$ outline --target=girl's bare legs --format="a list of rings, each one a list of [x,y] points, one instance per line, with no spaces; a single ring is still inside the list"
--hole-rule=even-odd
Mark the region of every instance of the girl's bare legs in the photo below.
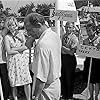
[[[31,100],[31,89],[30,84],[26,84],[25,86],[24,84],[24,88],[27,100]]]
[[[35,87],[36,79],[35,74],[33,77],[33,81],[32,90],[32,97],[34,94]]]
[[[96,83],[95,86],[95,100],[98,100],[99,88],[99,83]]]
[[[12,90],[14,100],[18,100],[17,95],[17,87],[13,87]]]

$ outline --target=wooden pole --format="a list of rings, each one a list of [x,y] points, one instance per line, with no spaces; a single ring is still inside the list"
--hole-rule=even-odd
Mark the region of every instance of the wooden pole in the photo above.
[[[0,80],[0,96],[1,100],[4,100],[2,88],[1,79]]]
[[[87,89],[86,93],[87,91],[86,100],[88,100],[88,92],[90,81],[91,74],[92,62],[92,58],[91,56],[90,60],[89,73],[88,78]]]
[[[57,35],[58,33],[60,37],[60,21],[59,20],[55,20],[55,28]],[[55,9],[58,10],[58,0],[56,0]]]

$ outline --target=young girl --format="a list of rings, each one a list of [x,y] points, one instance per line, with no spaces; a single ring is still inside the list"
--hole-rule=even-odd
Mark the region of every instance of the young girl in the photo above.
[[[90,96],[89,100],[94,100],[94,89],[95,91],[95,100],[98,100],[99,88],[100,78],[98,77],[100,72],[100,71],[99,71],[100,59],[94,58],[92,58],[92,64],[91,73],[89,87]],[[84,46],[85,45],[92,46],[96,46],[97,48],[98,44],[96,44],[100,41],[98,41],[100,37],[95,34],[96,33],[95,30],[95,26],[92,24],[87,24],[86,26],[88,38],[83,41]],[[90,57],[86,57],[86,59],[84,63],[84,71],[82,72],[84,72],[83,76],[84,78],[84,82],[86,82],[87,84],[88,80],[89,69],[90,63]]]
[[[76,47],[78,43],[78,39],[76,35],[74,34],[74,30],[73,30],[74,28],[73,23],[67,22],[65,26],[65,30],[66,32],[62,37],[62,55],[61,53],[62,62],[61,77],[61,88],[62,98],[65,100],[72,100],[73,98],[74,83],[74,79],[76,66],[77,65],[76,58],[74,54],[76,50]]]
[[[31,88],[30,90],[30,84],[32,81],[29,70],[29,59],[25,52],[23,51],[27,49],[27,47],[25,45],[25,37],[22,32],[21,34],[18,30],[18,24],[17,20],[13,17],[9,17],[7,20],[5,26],[6,24],[6,27],[9,31],[5,37],[5,45],[7,53],[7,58],[8,74],[9,78],[13,93],[14,100],[18,100],[17,95],[17,86],[21,86],[24,85],[25,92],[27,100],[30,100],[31,90],[30,92]]]

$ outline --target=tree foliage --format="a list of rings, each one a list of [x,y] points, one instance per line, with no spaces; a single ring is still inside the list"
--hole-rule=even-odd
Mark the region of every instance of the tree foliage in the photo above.
[[[25,16],[30,13],[32,12],[36,12],[44,16],[49,16],[50,12],[50,8],[52,7],[52,4],[47,5],[49,4],[39,4],[36,6],[35,7],[34,3],[30,3],[32,4],[28,4],[19,8],[18,13],[20,13],[20,16]]]
[[[0,9],[3,9],[3,5],[1,0],[0,3]]]
[[[50,8],[51,8],[55,5],[49,4],[38,4],[37,7],[36,12],[44,16],[46,21],[48,22],[49,26],[51,26],[51,20],[49,19],[50,13]]]
[[[25,16],[28,14],[33,12],[33,10],[31,10],[35,7],[34,3],[30,3],[32,4],[28,4],[19,8],[18,13],[20,13],[20,16],[24,17]]]
[[[9,7],[8,7],[4,9],[2,2],[1,0],[0,2],[0,23],[3,19],[5,21],[7,17],[11,16],[15,16],[16,18],[17,14],[16,13],[12,13],[10,12],[11,8]]]
[[[90,2],[95,6],[100,6],[100,0],[78,0],[74,0],[77,10],[78,9],[83,6],[87,6],[88,5],[88,1]]]
[[[38,4],[37,7],[36,12],[44,16],[49,16],[50,12],[50,8],[52,7],[52,4],[46,5],[48,4]]]
[[[54,7],[53,6],[52,4],[37,4],[37,6],[36,6],[32,3],[30,4],[28,4],[19,8],[18,13],[20,13],[20,16],[23,17],[24,17],[30,13],[35,12],[36,12],[44,16],[45,16],[46,21],[50,24],[49,15],[50,17],[50,8]]]

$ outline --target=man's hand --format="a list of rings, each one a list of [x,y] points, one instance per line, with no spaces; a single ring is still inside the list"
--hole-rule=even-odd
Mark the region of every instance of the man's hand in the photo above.
[[[25,45],[30,49],[33,45],[33,43],[35,40],[36,39],[32,37],[28,37],[30,38],[27,38]]]
[[[32,100],[38,100],[38,98],[34,96],[33,95]]]

